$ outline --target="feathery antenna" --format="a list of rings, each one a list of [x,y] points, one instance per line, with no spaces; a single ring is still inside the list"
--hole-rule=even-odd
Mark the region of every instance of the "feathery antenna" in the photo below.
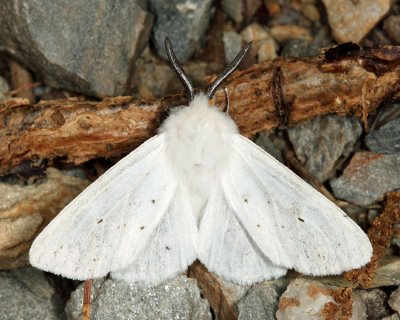
[[[165,46],[168,57],[171,65],[184,86],[187,91],[188,91],[189,95],[189,101],[193,100],[194,96],[194,89],[191,81],[186,74],[178,60],[173,50],[171,42],[168,37],[165,37]]]
[[[250,49],[252,45],[251,41],[242,51],[240,51],[233,61],[229,64],[228,64],[224,70],[211,84],[208,88],[206,93],[208,98],[210,99],[214,94],[217,88],[229,75],[235,71],[247,54]]]

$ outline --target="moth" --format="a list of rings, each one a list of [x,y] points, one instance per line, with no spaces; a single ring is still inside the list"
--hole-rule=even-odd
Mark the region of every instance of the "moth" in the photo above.
[[[177,60],[170,42],[167,38],[165,44],[170,62],[189,94],[190,104],[185,107],[175,108],[161,126],[159,133],[122,159],[93,183],[68,205],[62,211],[36,238],[30,250],[30,262],[34,267],[69,278],[81,280],[103,277],[110,273],[112,277],[129,283],[140,282],[150,286],[156,285],[185,271],[194,260],[198,259],[211,271],[229,281],[246,285],[283,276],[289,268],[308,275],[318,276],[336,274],[365,265],[371,258],[372,248],[367,236],[342,210],[250,140],[240,135],[237,126],[227,113],[210,104],[210,100],[217,88],[238,66],[249,50],[250,44],[241,51],[204,93],[195,94],[192,83]]]

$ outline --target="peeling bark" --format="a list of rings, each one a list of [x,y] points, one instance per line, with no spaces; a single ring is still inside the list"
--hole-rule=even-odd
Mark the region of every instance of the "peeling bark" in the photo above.
[[[231,115],[243,135],[250,136],[264,129],[271,129],[282,126],[282,120],[291,126],[323,114],[357,115],[367,127],[368,116],[374,114],[381,103],[393,99],[400,98],[400,47],[358,48],[351,47],[335,51],[327,51],[325,56],[308,59],[279,58],[235,73],[225,83],[226,91],[223,87],[216,93],[212,102],[224,109],[229,97]],[[79,164],[97,157],[116,158],[126,154],[154,134],[171,107],[188,104],[186,98],[180,94],[156,100],[135,100],[130,97],[118,97],[105,99],[99,102],[73,99],[42,101],[32,106],[23,99],[12,99],[0,104],[0,173],[4,174],[25,160],[35,161],[63,157],[66,161]],[[276,85],[277,70],[279,70],[280,86]],[[291,110],[288,114],[281,110]]]

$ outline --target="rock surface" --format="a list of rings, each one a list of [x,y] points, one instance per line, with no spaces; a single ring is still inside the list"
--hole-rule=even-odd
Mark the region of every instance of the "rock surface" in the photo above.
[[[242,47],[242,39],[241,35],[234,31],[224,31],[223,36],[225,59],[226,63],[233,61],[233,60],[240,51]]]
[[[308,281],[301,279],[297,279],[288,285],[287,289],[280,298],[279,303],[279,307],[276,316],[277,320],[290,320],[294,319],[305,320],[307,319],[312,320],[322,320],[326,319],[324,315],[324,309],[326,305],[332,304],[337,305],[332,295],[335,291],[330,287],[322,284],[316,281]],[[331,317],[330,319],[336,319]]]
[[[340,158],[347,158],[352,151],[356,142],[362,133],[362,129],[358,119],[351,117],[342,117],[334,115],[323,116],[316,118],[288,130],[289,138],[293,146],[298,159],[303,163],[308,171],[322,182],[334,175],[335,166]]]
[[[33,268],[29,267],[10,271],[0,271],[0,320],[62,320],[66,319],[63,308],[63,303],[61,299],[57,294],[54,288],[49,284],[44,276],[43,272]]]
[[[0,269],[11,269],[28,264],[27,253],[34,238],[42,228],[50,222],[52,218],[56,216],[60,210],[82,191],[88,184],[87,180],[82,179],[68,175],[53,168],[47,169],[47,176],[42,183],[36,183],[31,185],[23,186],[16,184],[0,183]]]
[[[386,295],[384,291],[380,289],[373,289],[371,290],[359,290],[359,296],[365,305],[366,309],[367,319],[370,320],[380,320],[384,317],[389,315],[389,311],[386,305]]]
[[[360,0],[356,1],[340,0],[322,0],[326,8],[330,25],[332,30],[333,35],[337,42],[341,43],[348,42],[360,43],[361,41],[369,32],[385,15],[390,9],[392,2],[391,0]]]
[[[384,24],[384,30],[388,33],[389,37],[393,40],[395,44],[400,44],[400,15],[392,15],[385,19]]]
[[[117,95],[121,95],[125,92],[128,85],[131,72],[137,57],[148,41],[153,17],[146,11],[142,0],[122,1],[97,0],[75,1],[62,0],[55,2],[49,2],[45,0],[30,1],[22,0],[14,0],[5,2],[0,13],[0,41],[7,51],[36,71],[50,85],[101,97]]]
[[[368,148],[372,151],[379,153],[400,153],[400,117],[385,124],[377,129],[370,132],[366,137],[365,141]]]
[[[207,320],[211,319],[211,315],[208,302],[200,297],[200,292],[195,281],[184,276],[180,276],[170,281],[154,288],[148,288],[138,285],[129,285],[124,282],[111,279],[104,280],[98,279],[93,282],[92,294],[91,319],[101,320],[142,319],[156,319]],[[83,292],[83,283],[78,289],[73,292],[66,308],[66,312],[68,320],[76,320],[81,319],[81,312]]]
[[[5,94],[10,90],[9,85],[5,78],[0,76],[0,101],[1,101],[7,98]]]
[[[287,281],[284,279],[280,279],[273,281],[268,281],[258,285],[249,290],[245,297],[240,300],[238,304],[239,314],[239,320],[253,320],[274,319],[278,306],[278,302],[280,294],[284,291],[287,285]]]
[[[400,154],[380,154],[362,151],[355,154],[352,158],[349,164],[345,169],[342,176],[335,178],[330,181],[335,197],[348,201],[361,206],[367,206],[377,201],[382,200],[385,194],[390,191],[400,188]]]
[[[168,36],[173,46],[175,54],[181,63],[185,62],[191,57],[195,50],[200,48],[201,41],[208,26],[211,12],[211,0],[177,0],[169,1],[149,0],[149,10],[156,16],[153,32],[152,41],[157,50],[158,54],[165,59],[167,59],[164,43],[165,36]]]
[[[277,57],[277,51],[279,47],[269,32],[257,23],[253,23],[245,28],[241,33],[241,35],[245,43],[252,42],[252,48],[257,54],[257,62],[260,63],[264,62],[264,61],[273,59]]]
[[[399,313],[400,315],[400,287],[399,287],[391,293],[388,302],[389,306],[395,311]]]

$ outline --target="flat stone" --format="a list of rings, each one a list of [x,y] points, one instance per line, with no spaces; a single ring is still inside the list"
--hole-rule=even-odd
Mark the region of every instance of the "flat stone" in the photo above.
[[[367,320],[367,308],[362,298],[360,290],[355,290],[353,291],[352,300],[353,300],[352,307],[352,319],[355,320]]]
[[[100,0],[74,1],[62,0],[55,2],[51,2],[44,0],[31,1],[23,0],[13,0],[4,3],[0,12],[0,42],[7,51],[42,76],[49,85],[100,97],[120,95],[124,94],[129,83],[130,74],[137,58],[149,39],[152,22],[152,16],[145,9],[143,0],[122,1]]]
[[[277,50],[280,48],[271,35],[267,30],[257,23],[252,23],[244,29],[241,33],[243,39],[245,43],[252,42],[252,49],[257,52],[257,62],[261,63],[267,60],[271,60],[277,57]]]
[[[212,319],[208,302],[200,296],[200,291],[195,280],[180,276],[172,280],[156,287],[152,288],[132,284],[128,284],[122,281],[110,279],[105,280],[103,279],[94,280],[93,285],[91,299],[92,303],[91,308],[91,319],[102,320],[139,319],[155,319],[208,320]],[[81,314],[83,291],[83,283],[73,292],[66,308],[66,312],[68,320],[76,320],[81,319]]]
[[[400,317],[398,313],[394,313],[396,314],[393,314],[390,316],[382,318],[382,320],[400,320]]]
[[[391,293],[389,298],[388,301],[389,306],[395,311],[399,313],[400,315],[400,287],[399,287]]]
[[[61,299],[54,288],[49,284],[42,271],[29,267],[8,271],[0,271],[0,320],[33,320],[65,320],[65,314],[63,308],[63,303]]]
[[[242,22],[244,18],[244,11],[245,1],[243,0],[222,0],[221,2],[221,6],[224,11],[228,14],[228,16],[238,24]]]
[[[327,115],[329,116],[318,117],[297,126],[288,130],[289,138],[293,146],[297,157],[304,165],[307,170],[320,181],[322,182],[331,177],[335,174],[336,166],[339,159],[347,158],[353,150],[354,146],[362,132],[362,128],[357,118],[353,117],[342,117],[335,115]]]
[[[341,43],[348,42],[360,43],[361,41],[378,22],[384,17],[391,7],[392,1],[390,0],[365,0],[359,1],[337,0],[322,0],[326,8],[328,16],[329,23],[331,27],[333,35],[337,42]]]
[[[381,154],[365,151],[355,153],[349,164],[345,169],[342,176],[335,178],[330,181],[335,197],[348,201],[361,206],[367,206],[377,201],[381,201],[387,192],[400,188],[400,154]]]
[[[400,118],[390,121],[377,129],[372,131],[366,136],[365,141],[368,148],[372,151],[379,153],[400,153]]]
[[[276,312],[278,308],[278,303],[279,297],[283,292],[286,288],[288,284],[285,279],[279,279],[277,280],[264,282],[256,286],[249,290],[246,296],[240,300],[238,304],[239,314],[239,320],[253,320],[274,319]]]
[[[36,236],[59,212],[63,208],[89,184],[87,180],[75,177],[53,168],[47,169],[47,176],[42,182],[29,185],[22,185],[6,183],[4,182],[0,183],[0,269],[11,269],[23,266],[28,265],[28,251],[33,240]]]
[[[272,27],[270,31],[271,34],[274,39],[280,44],[284,44],[291,39],[298,39],[310,41],[312,40],[312,37],[309,29],[297,25],[287,24],[285,25],[277,25]]]
[[[197,49],[200,49],[202,40],[209,23],[211,11],[211,0],[177,0],[169,1],[149,0],[149,9],[156,17],[153,32],[152,41],[159,55],[165,59],[168,59],[165,51],[164,40],[166,36],[170,39],[175,53],[179,61],[182,63],[187,61]]]
[[[245,21],[249,21],[250,19],[257,11],[262,5],[262,0],[250,0],[252,1],[244,0],[221,0],[221,7],[227,14],[235,23],[240,24]]]
[[[387,17],[384,22],[383,28],[387,33],[391,39],[396,43],[394,44],[400,44],[400,15],[392,15],[388,17]]]
[[[297,279],[290,283],[286,290],[280,298],[278,310],[276,314],[277,320],[295,319],[324,320],[326,319],[322,312],[327,304],[337,304],[332,296],[334,289],[316,281],[307,281],[303,279]]]
[[[242,48],[242,39],[241,35],[234,31],[224,31],[223,34],[223,41],[224,45],[225,59],[226,63],[230,63],[236,56],[240,51]]]

